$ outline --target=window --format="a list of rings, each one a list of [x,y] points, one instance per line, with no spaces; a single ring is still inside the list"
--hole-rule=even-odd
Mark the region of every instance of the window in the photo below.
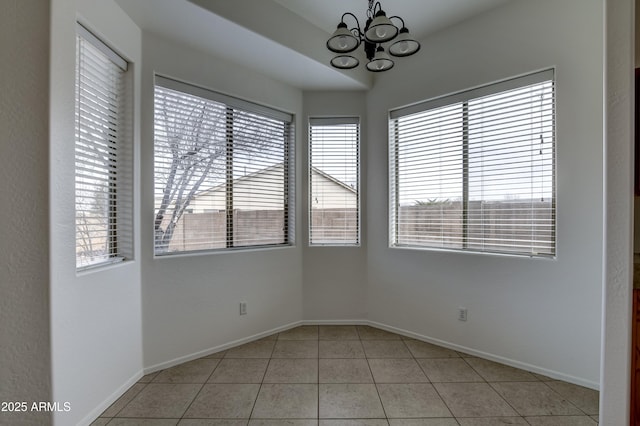
[[[533,256],[554,256],[556,227],[555,202],[555,147],[554,80],[553,70],[548,70],[391,111],[390,116],[390,244],[396,247],[423,247],[517,254]]]
[[[309,245],[358,245],[360,240],[359,211],[359,118],[310,118],[309,123],[309,235]]]
[[[82,26],[78,25],[76,41],[75,116],[75,216],[76,238],[76,268],[80,269],[123,260],[132,256],[132,203],[131,138],[129,128],[127,68],[127,62],[119,56]]]
[[[247,247],[287,245],[292,243],[293,231],[291,188],[293,166],[291,149],[293,138],[293,116],[273,109],[156,75],[155,98],[155,255],[219,249],[230,249]]]

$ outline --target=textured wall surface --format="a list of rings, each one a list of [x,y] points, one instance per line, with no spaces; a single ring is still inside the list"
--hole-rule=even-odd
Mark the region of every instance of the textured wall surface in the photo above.
[[[296,246],[273,249],[252,249],[193,256],[173,256],[154,258],[152,244],[141,244],[142,280],[142,307],[144,330],[144,367],[165,366],[184,356],[208,349],[285,325],[302,319],[302,257],[299,222],[295,222]],[[143,32],[142,45],[141,124],[141,218],[153,217],[153,73],[164,75],[292,113],[302,109],[302,91],[231,63],[224,59],[205,55],[186,46]],[[146,242],[153,241],[153,226],[141,226],[141,241]],[[248,302],[248,313],[245,317],[238,314],[238,303],[242,300]],[[299,188],[301,157],[296,151],[296,186]],[[300,145],[302,129],[300,117],[296,116],[296,141]],[[295,212],[300,212],[300,199],[294,197]]]
[[[133,233],[134,258],[109,267],[101,267],[77,273],[75,266],[74,116],[75,52],[76,20],[131,63],[127,75],[135,90],[128,95],[134,99],[129,105],[133,126],[125,126],[124,139],[134,151],[134,162],[137,157],[139,112],[135,91],[140,79],[140,31],[112,0],[52,0],[51,23],[50,158],[51,288],[51,332],[52,398],[57,401],[70,402],[72,410],[53,413],[53,425],[88,425],[142,375],[142,341],[140,275],[140,265],[136,257],[139,250],[139,237]],[[134,199],[134,229],[138,229],[138,200]],[[137,175],[132,185],[137,188]]]
[[[0,3],[0,264],[0,401],[15,401],[31,403],[50,400],[49,293],[48,221],[48,119],[49,63],[49,2],[42,0],[5,0]],[[0,425],[41,425],[49,423],[49,414],[29,411],[25,413],[0,412]]]
[[[303,311],[305,320],[322,320],[326,321],[357,320],[367,318],[366,303],[366,252],[367,234],[366,227],[367,167],[366,156],[368,139],[367,134],[366,91],[306,91],[304,95],[303,119],[305,119],[304,140],[300,147],[303,158],[308,158],[308,134],[307,121],[308,117],[360,117],[360,229],[360,246],[335,247],[329,246],[308,246],[308,177],[305,169],[300,195],[305,206],[301,219],[304,232],[300,239],[304,243],[303,254]]]
[[[368,319],[483,353],[500,360],[595,388],[599,382],[602,290],[603,222],[603,105],[603,12],[601,0],[516,0],[424,39],[420,53],[397,64],[392,73],[381,73],[368,96],[369,133],[367,162],[370,170],[380,171],[388,168],[386,115],[390,109],[554,66],[557,86],[556,110],[557,150],[557,257],[548,259],[387,248],[388,191],[368,191]],[[383,171],[368,174],[368,188],[386,188],[388,178]],[[459,322],[455,316],[459,306],[468,308],[469,321]]]
[[[603,332],[601,378],[600,425],[629,425],[630,366],[631,344],[630,333],[632,294],[632,235],[629,231],[632,227],[633,207],[632,203],[633,149],[633,96],[633,49],[634,9],[633,0],[606,0],[605,26],[607,42],[605,52],[606,59],[605,140],[605,184],[606,217],[605,228],[605,247]]]
[[[371,265],[369,293],[367,287],[367,256],[361,248],[349,251],[350,279],[333,280],[331,274],[312,276],[344,251],[288,249],[278,252],[244,253],[234,265],[221,255],[211,266],[207,257],[156,261],[148,249],[144,255],[146,284],[143,305],[147,308],[146,367],[185,355],[164,345],[168,331],[178,342],[169,342],[191,353],[298,319],[343,319],[363,317],[438,337],[439,331],[462,344],[483,349],[468,330],[431,321],[425,307],[430,304],[437,315],[441,299],[453,305],[468,295],[471,304],[496,295],[506,299],[501,315],[521,317],[524,330],[564,306],[568,295],[577,296],[572,305],[587,306],[588,318],[554,317],[585,344],[579,358],[594,362],[597,350],[594,323],[598,321],[598,276],[606,277],[603,377],[602,425],[625,424],[627,410],[628,354],[630,183],[630,68],[632,0],[603,0],[608,16],[606,40],[595,35],[597,44],[575,41],[576,33],[556,38],[585,48],[566,55],[556,43],[548,43],[549,53],[532,39],[491,44],[483,32],[439,34],[445,39],[425,46],[425,74],[438,83],[430,86],[420,77],[399,84],[381,81],[379,90],[350,106],[348,114],[379,113],[412,100],[510,75],[537,66],[559,65],[560,80],[572,86],[561,93],[563,102],[574,102],[581,77],[593,82],[603,67],[591,66],[571,74],[564,61],[584,61],[587,54],[607,49],[607,153],[603,159],[597,139],[577,132],[602,135],[600,124],[587,123],[562,132],[564,144],[591,143],[591,147],[569,161],[577,166],[597,164],[586,170],[594,176],[581,180],[582,167],[570,167],[562,187],[582,195],[596,188],[597,200],[588,199],[588,209],[579,203],[565,204],[565,210],[588,210],[588,225],[601,224],[607,228],[604,254],[598,241],[571,254],[578,245],[567,240],[560,262],[594,263],[578,277],[567,264],[558,286],[540,287],[558,262],[541,267],[526,259],[511,262],[518,267],[501,275],[502,260],[464,257],[464,267],[443,279],[453,256],[399,253],[386,249],[386,201],[384,191],[374,191],[370,202],[363,202],[363,212],[372,211],[372,220],[362,217],[377,249],[369,252],[372,261],[379,259],[401,273],[385,284],[376,274],[378,265]],[[131,56],[140,68],[140,32],[131,43],[132,26],[110,2],[59,0],[29,0],[1,0],[0,9],[0,401],[71,401],[74,412],[56,422],[61,425],[88,422],[141,374],[140,262],[95,275],[78,278],[72,265],[73,248],[65,230],[71,229],[72,190],[56,191],[73,180],[67,160],[72,148],[72,87],[73,27],[77,16],[116,46],[135,45]],[[159,49],[147,57],[168,73],[259,100],[272,99],[271,84],[240,86],[245,73],[209,76],[220,64],[188,52],[187,69],[164,63]],[[55,134],[52,167],[52,223],[62,227],[52,235],[64,237],[49,263],[49,71],[51,10],[54,14],[53,70],[64,79],[52,78],[51,104],[56,104],[51,124]],[[372,130],[371,155],[362,154],[378,171],[362,183],[378,189],[386,186],[385,142],[376,134],[387,135],[381,124],[363,125],[363,131]],[[562,371],[576,350],[549,343],[560,350],[522,361]],[[50,425],[49,413],[0,414],[0,425]],[[482,53],[496,45],[496,65],[506,65],[505,75],[498,75],[485,58],[461,57],[475,41]],[[301,111],[302,95],[278,86],[275,98],[293,111]],[[497,330],[510,319],[494,318],[480,308],[472,312],[483,330]],[[540,305],[547,315],[517,309],[517,301],[548,294]],[[474,62],[475,75],[462,66],[446,75],[438,73],[446,59]],[[236,318],[236,302],[250,294],[250,317]],[[323,94],[304,107],[307,114],[325,112]],[[600,116],[602,102],[583,102],[590,118]],[[498,19],[518,35],[528,29],[512,19]],[[128,31],[101,32],[111,24],[127,22]],[[50,320],[50,265],[53,277],[54,320]],[[512,281],[538,274],[541,278],[514,287]],[[56,368],[56,394],[51,393],[51,358]],[[591,3],[580,14],[602,19]],[[567,26],[567,21],[537,38],[551,37]],[[608,169],[606,187],[600,181],[602,160]],[[185,270],[190,270],[187,285],[175,286]],[[144,79],[147,104],[151,96],[151,78]],[[167,43],[150,38],[149,47],[165,48]],[[444,302],[440,318],[449,319],[450,306]],[[601,34],[601,20],[595,21],[590,34]],[[603,272],[597,254],[606,256],[607,267]],[[579,3],[546,1],[554,7]],[[583,227],[584,217],[567,215]],[[535,2],[516,2],[535,11]],[[572,373],[594,383],[590,374]],[[125,338],[124,350],[112,351]],[[49,330],[54,331],[53,357]],[[305,242],[298,224],[299,245]],[[300,135],[305,122],[298,116]],[[152,185],[146,180],[143,189],[149,192]],[[501,342],[486,342],[499,350]],[[561,358],[562,365],[553,365],[553,358]],[[385,87],[394,91],[388,100]],[[503,357],[516,357],[505,349]],[[148,201],[143,213],[152,212]],[[381,108],[374,101],[385,98]],[[106,6],[114,15],[102,13]],[[147,158],[144,169],[152,170]],[[544,20],[530,20],[533,26]]]

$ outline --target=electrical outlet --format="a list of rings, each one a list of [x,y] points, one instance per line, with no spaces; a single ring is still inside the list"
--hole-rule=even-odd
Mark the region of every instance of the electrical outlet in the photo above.
[[[240,316],[241,315],[246,315],[247,313],[247,302],[240,302],[239,309]]]
[[[461,308],[458,308],[458,320],[461,321],[467,321],[467,309],[463,307],[459,307]]]

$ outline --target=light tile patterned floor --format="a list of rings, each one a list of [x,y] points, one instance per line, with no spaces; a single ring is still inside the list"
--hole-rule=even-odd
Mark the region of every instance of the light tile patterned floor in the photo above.
[[[92,425],[127,426],[131,425],[236,426],[485,426],[510,425],[554,426],[596,426],[598,411],[598,392],[433,345],[367,326],[302,326],[266,338],[145,376],[101,415]]]

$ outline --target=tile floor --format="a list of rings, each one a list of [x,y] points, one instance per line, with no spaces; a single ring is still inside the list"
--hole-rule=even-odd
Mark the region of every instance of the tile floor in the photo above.
[[[492,426],[498,425],[577,426],[597,425],[598,392],[433,345],[367,326],[301,326],[272,336],[145,376],[100,416],[92,425],[126,426],[130,425],[237,426]]]

